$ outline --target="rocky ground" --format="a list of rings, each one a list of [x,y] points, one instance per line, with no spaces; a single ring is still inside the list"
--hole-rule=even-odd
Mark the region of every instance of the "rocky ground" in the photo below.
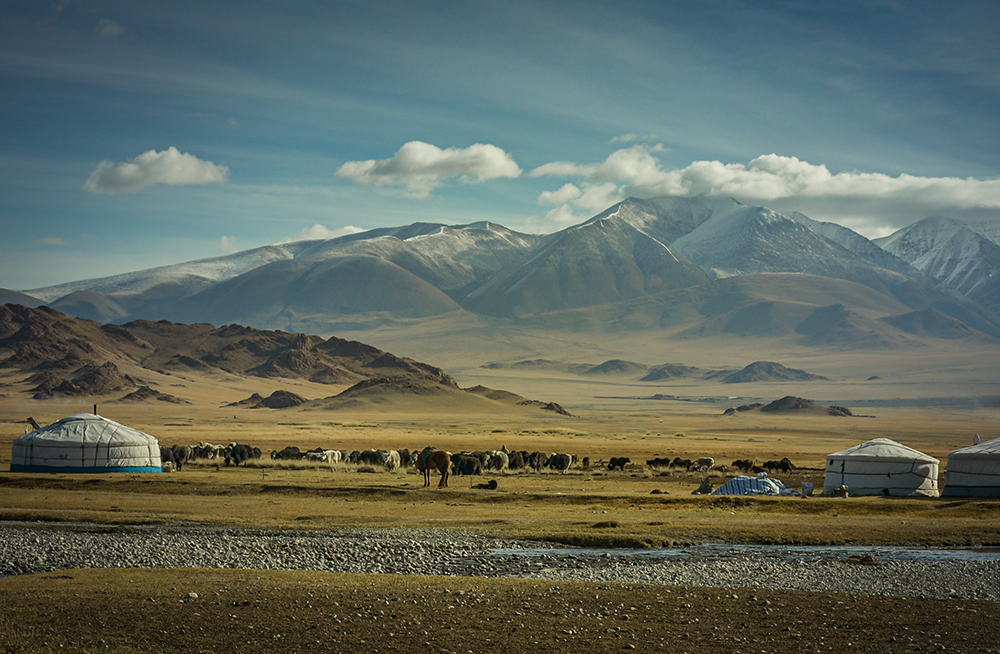
[[[0,523],[0,575],[16,575],[79,568],[241,568],[275,570],[307,570],[372,574],[424,575],[455,575],[475,577],[506,577],[707,587],[785,589],[926,598],[978,599],[1000,602],[1000,561],[879,561],[877,557],[809,556],[782,558],[763,552],[717,558],[684,557],[657,559],[586,553],[563,547],[527,557],[525,553],[540,544],[491,538],[468,532],[428,529],[352,529],[327,532],[297,532],[196,527],[60,525],[21,523]]]
[[[7,522],[0,525],[0,575],[0,616],[0,652],[261,652],[578,652],[663,651],[698,654],[713,652],[998,652],[1000,562],[862,562],[820,557],[802,559],[765,556],[689,557],[660,560],[565,551],[523,555],[539,545],[444,530],[356,529],[327,532],[294,532],[186,527],[121,527]]]

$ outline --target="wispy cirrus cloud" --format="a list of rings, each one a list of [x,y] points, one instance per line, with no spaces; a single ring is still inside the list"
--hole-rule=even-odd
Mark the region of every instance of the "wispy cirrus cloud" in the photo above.
[[[71,245],[70,242],[63,238],[59,237],[45,237],[37,240],[37,243],[42,245],[58,247],[63,247]]]
[[[150,150],[124,162],[117,164],[109,160],[102,161],[92,173],[83,186],[85,190],[96,193],[114,194],[135,192],[155,184],[180,185],[198,185],[224,182],[228,179],[229,167],[202,160],[188,153],[181,153],[175,146],[161,152]]]
[[[567,184],[558,190],[540,194],[539,204],[551,204],[561,200],[566,206],[559,215],[565,219],[567,209],[590,212],[576,217],[585,218],[629,196],[648,197],[660,195],[682,196],[707,195],[731,196],[743,201],[768,203],[774,207],[798,210],[818,218],[847,224],[866,234],[891,228],[894,217],[946,213],[1000,209],[1000,179],[932,177],[849,171],[832,173],[826,165],[809,163],[796,157],[773,154],[762,155],[746,163],[723,163],[719,161],[696,161],[683,168],[665,169],[656,154],[664,150],[658,146],[636,145],[614,152],[599,164],[550,163],[531,170],[530,176],[579,177],[575,184]],[[865,215],[879,214],[884,224],[880,227],[863,224]]]
[[[466,148],[452,148],[442,149],[430,144],[418,141],[412,141],[403,145],[392,158],[379,160],[355,161],[345,163],[335,172],[336,177],[349,180],[360,185],[376,185],[405,186],[407,194],[417,197],[426,197],[448,178],[457,178],[466,183],[479,182],[500,178],[515,178],[521,175],[521,169],[511,156],[499,147],[489,144],[475,144]]]
[[[103,19],[98,22],[95,31],[99,38],[108,39],[116,38],[124,35],[127,31],[125,27],[114,21],[107,19]]]

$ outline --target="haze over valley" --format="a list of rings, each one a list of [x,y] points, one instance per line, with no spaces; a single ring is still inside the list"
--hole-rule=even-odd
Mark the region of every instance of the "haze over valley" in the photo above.
[[[988,230],[958,227],[947,221],[924,221],[876,243],[846,228],[735,201],[704,197],[628,199],[578,224],[548,235],[521,234],[491,221],[459,226],[421,223],[255,249],[226,256],[8,294],[2,299],[30,306],[45,304],[68,315],[116,325],[139,320],[232,325],[351,339],[441,367],[465,386],[496,385],[533,397],[555,387],[555,399],[572,405],[579,395],[633,395],[721,396],[758,393],[769,384],[807,383],[811,395],[832,400],[994,396],[1000,370],[1000,320],[985,304],[1000,295],[992,260],[981,255],[999,247]],[[759,377],[752,391],[727,389],[725,377],[757,361],[806,370],[816,378]]]

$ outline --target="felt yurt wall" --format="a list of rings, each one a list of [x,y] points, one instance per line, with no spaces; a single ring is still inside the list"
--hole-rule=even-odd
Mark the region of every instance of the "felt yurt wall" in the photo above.
[[[916,450],[886,438],[877,438],[851,448],[828,455],[823,494],[829,494],[843,485],[848,487],[850,495],[859,496],[869,495],[920,496],[935,497],[939,495],[937,480],[939,469],[939,460]]]
[[[946,480],[942,495],[950,497],[1000,497],[1000,438],[953,451],[948,458]]]
[[[155,437],[100,416],[88,413],[73,415],[19,437],[14,441],[10,471],[15,472],[162,472],[159,445]]]

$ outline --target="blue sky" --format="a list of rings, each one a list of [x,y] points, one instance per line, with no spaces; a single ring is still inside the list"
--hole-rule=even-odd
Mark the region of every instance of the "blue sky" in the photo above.
[[[457,223],[490,220],[524,231],[548,232],[579,222],[626,196],[714,193],[847,225],[869,236],[882,236],[928,215],[1000,220],[1000,8],[988,2],[757,2],[732,0],[677,2],[242,2],[84,2],[7,2],[0,7],[0,287],[20,290],[191,260],[293,239],[419,221]]]

